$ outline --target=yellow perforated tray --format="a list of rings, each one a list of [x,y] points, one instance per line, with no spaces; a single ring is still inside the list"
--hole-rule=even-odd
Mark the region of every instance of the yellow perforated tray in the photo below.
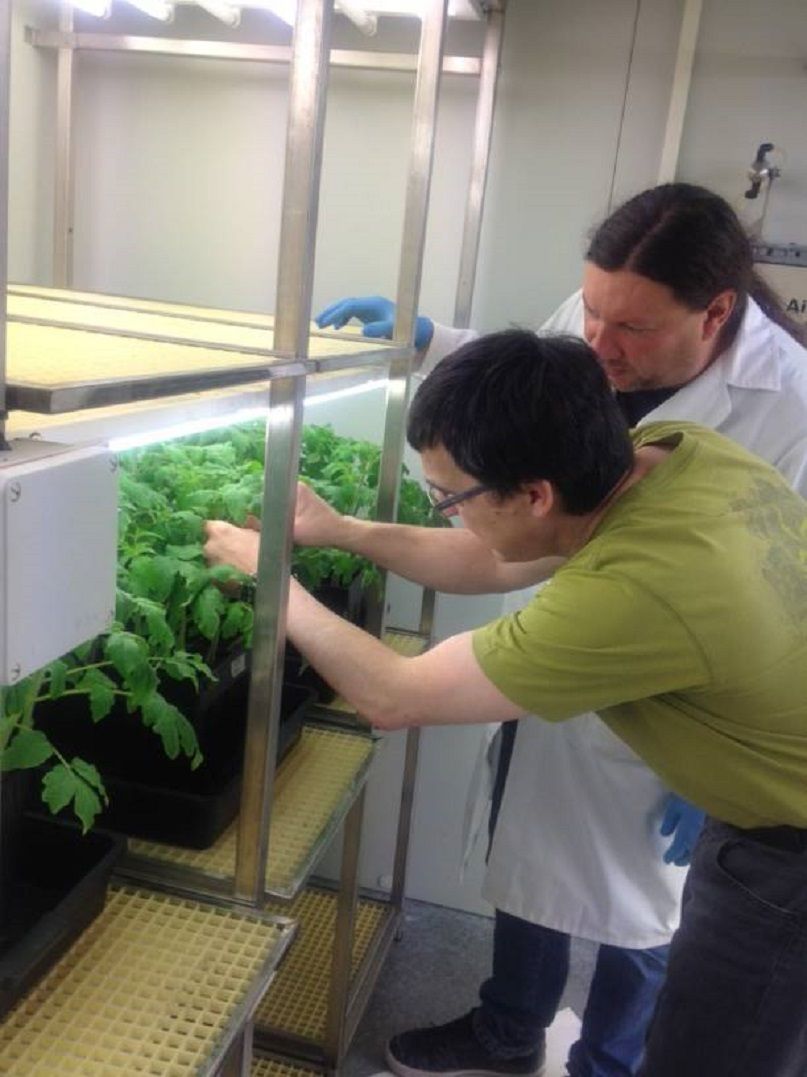
[[[324,1037],[333,946],[336,909],[336,894],[307,889],[282,911],[297,922],[298,930],[294,944],[256,1013],[256,1026],[263,1029],[279,1030],[319,1042]],[[355,974],[384,918],[388,906],[382,903],[360,900],[357,906],[354,924],[354,942],[352,970]],[[268,911],[278,911],[276,907],[270,906]]]
[[[68,289],[52,288],[35,285],[8,283],[8,306],[18,298],[34,298],[68,303],[77,307],[86,305],[161,314],[167,314],[232,322],[268,328],[273,328],[274,317],[266,313],[241,311],[223,308],[210,308],[197,305],[150,299]]]
[[[37,986],[21,1001],[0,1026],[0,1073],[22,1077],[61,1077],[72,1073],[84,1077],[172,1077],[205,1074],[228,1036],[239,1028],[289,939],[292,927],[249,914],[159,893],[118,886],[111,891],[103,912]]]
[[[106,303],[91,302],[89,294],[79,304],[62,293],[41,296],[10,294],[8,300],[8,316],[58,323],[62,326],[88,327],[110,331],[178,338],[207,344],[212,348],[221,345],[243,349],[272,349],[274,340],[273,318],[266,315],[157,303],[126,309]],[[60,382],[101,376],[87,369],[98,350],[119,347],[126,363],[149,353],[140,348],[127,351],[123,338],[116,345],[103,335],[91,334],[98,338],[93,344],[84,333],[80,336],[58,329],[11,323],[9,339],[9,357],[23,359],[26,379],[41,383],[46,375],[49,383],[51,366],[38,351],[33,357],[29,348],[40,348],[48,342],[58,351],[60,364],[67,360],[68,367],[60,366],[56,376]],[[173,369],[173,362],[181,360],[182,368],[213,365],[204,348],[193,347],[190,352],[173,352],[173,345],[160,344],[158,349],[150,345],[153,363],[146,368],[124,366],[122,374],[157,373]],[[317,327],[311,323],[310,356],[357,354],[378,350],[378,345],[364,339],[342,340],[314,335]],[[93,350],[79,356],[73,352],[77,344]],[[16,361],[10,364],[10,376],[21,374]],[[215,353],[215,365],[219,365],[222,353]],[[41,376],[33,377],[34,368]]]
[[[177,374],[198,373],[214,370],[254,367],[281,362],[276,357],[257,355],[246,350],[240,351],[219,350],[214,343],[209,346],[179,343],[156,342],[135,337],[116,336],[105,332],[91,332],[77,329],[9,322],[7,329],[7,370],[9,382],[46,387],[50,389],[85,383],[100,383]],[[338,354],[353,354],[378,350],[360,342],[342,342],[312,338],[309,354],[314,358]],[[266,341],[258,347],[268,348],[270,342]]]
[[[266,886],[269,892],[280,897],[290,897],[296,892],[319,854],[325,841],[351,802],[365,776],[376,745],[368,736],[305,726],[299,745],[290,752],[276,776],[272,808]],[[195,869],[217,878],[231,879],[234,875],[237,837],[237,821],[210,848],[203,850],[184,849],[153,842],[130,840],[129,847],[133,854]]]
[[[250,1071],[251,1077],[310,1077],[313,1071],[287,1063],[278,1061],[273,1059],[254,1057]]]

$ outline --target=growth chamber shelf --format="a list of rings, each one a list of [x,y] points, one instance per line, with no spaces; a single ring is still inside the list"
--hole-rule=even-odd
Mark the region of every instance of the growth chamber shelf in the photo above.
[[[290,920],[122,886],[113,889],[102,914],[36,987],[11,1011],[0,1028],[0,1072],[34,1077],[79,1074],[85,1077],[159,1077],[169,1073],[177,1077],[213,1077],[246,1025],[293,936],[295,927]]]
[[[367,378],[367,367],[386,367],[391,360],[412,352],[379,342],[369,343],[354,332],[337,334],[312,331],[305,361],[274,353],[274,322],[270,316],[139,300],[16,286],[9,289],[7,337],[7,403],[9,409],[52,415],[195,393],[206,393],[262,383],[274,377],[327,374],[359,369]]]
[[[367,779],[369,768],[379,743],[366,733],[305,726],[300,742],[281,765],[276,775],[271,813],[268,860],[265,885],[267,895],[282,900],[289,900],[298,893],[337,830]],[[129,843],[130,852],[122,868],[129,877],[144,881],[168,881],[175,886],[203,891],[210,887],[230,890],[235,873],[238,825],[236,820],[207,850],[190,849],[133,839]]]

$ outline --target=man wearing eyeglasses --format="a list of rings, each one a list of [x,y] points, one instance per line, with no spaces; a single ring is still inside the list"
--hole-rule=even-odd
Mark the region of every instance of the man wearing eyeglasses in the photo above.
[[[298,493],[294,538],[302,544],[342,547],[426,586],[458,593],[492,593],[531,583],[545,574],[545,557],[565,562],[525,610],[442,642],[424,655],[407,659],[329,611],[291,580],[287,635],[317,670],[370,722],[380,728],[515,720],[529,713],[554,724],[591,710],[674,790],[709,814],[689,874],[682,918],[640,1070],[644,1077],[796,1077],[804,1072],[807,1037],[807,615],[807,505],[771,467],[714,432],[685,422],[651,423],[631,434],[593,353],[583,342],[513,330],[472,341],[445,359],[418,389],[408,419],[407,438],[421,456],[426,479],[460,517],[464,528],[430,529],[340,517],[305,486]],[[207,524],[209,559],[255,571],[258,535],[219,521]]]
[[[495,908],[493,975],[482,985],[479,1008],[457,1023],[404,1033],[390,1043],[391,1066],[406,1077],[483,1072],[490,1075],[534,1072],[566,982],[572,936],[600,943],[580,1036],[567,1061],[571,1077],[629,1077],[638,1070],[646,1030],[665,971],[669,941],[678,922],[685,867],[701,824],[702,812],[673,792],[593,713],[559,724],[528,720],[503,726],[491,815],[492,836],[483,893]],[[546,323],[542,331],[572,333],[589,341],[631,426],[664,419],[689,419],[718,430],[772,463],[795,489],[807,496],[807,353],[753,268],[750,246],[733,211],[717,194],[684,183],[646,190],[617,210],[597,228],[588,246],[582,286]],[[322,324],[342,325],[353,316],[364,322],[366,336],[391,335],[395,305],[376,296],[331,304],[317,319]],[[444,328],[420,316],[415,341],[423,350],[422,375],[475,333]],[[505,612],[523,608],[533,593],[515,591],[504,598]]]

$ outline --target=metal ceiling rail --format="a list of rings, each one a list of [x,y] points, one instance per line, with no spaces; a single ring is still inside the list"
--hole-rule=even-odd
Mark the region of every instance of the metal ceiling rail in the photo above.
[[[57,386],[34,383],[13,383],[6,388],[9,408],[51,415],[149,400],[247,385],[279,378],[299,378],[307,372],[305,363],[285,361],[281,359],[276,365],[263,364],[236,368],[219,368],[201,372],[156,375],[152,374],[118,379],[65,383]]]
[[[291,48],[286,46],[246,44],[208,40],[174,39],[163,37],[140,36],[97,33],[48,31],[27,27],[25,32],[28,43],[41,48],[66,49],[81,51],[127,52],[209,59],[281,64],[289,64],[291,60]],[[356,69],[415,73],[417,69],[417,58],[414,54],[333,49],[330,52],[330,66]],[[479,76],[481,69],[481,60],[475,57],[463,56],[445,56],[442,68],[444,74],[467,76]]]

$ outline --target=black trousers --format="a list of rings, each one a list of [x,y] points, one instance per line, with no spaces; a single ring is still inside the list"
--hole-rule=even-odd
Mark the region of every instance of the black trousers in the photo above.
[[[684,895],[681,925],[671,944],[667,975],[649,1031],[642,1077],[807,1077],[807,830],[785,827],[744,830],[708,819],[692,860]]]

